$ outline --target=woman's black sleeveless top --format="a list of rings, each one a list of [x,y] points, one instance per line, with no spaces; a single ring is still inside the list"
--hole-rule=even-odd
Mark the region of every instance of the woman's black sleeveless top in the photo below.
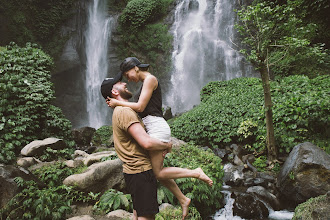
[[[138,115],[142,118],[148,115],[163,117],[162,110],[162,101],[161,88],[159,82],[157,87],[153,92],[148,104],[143,112],[138,112]],[[143,85],[142,85],[138,92],[135,96],[134,98],[137,103],[140,97]]]

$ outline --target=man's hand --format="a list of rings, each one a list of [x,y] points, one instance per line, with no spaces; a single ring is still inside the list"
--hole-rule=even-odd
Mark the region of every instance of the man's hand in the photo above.
[[[119,102],[117,100],[109,97],[107,97],[106,102],[107,103],[109,107],[114,108],[117,106],[117,102]]]
[[[169,154],[172,150],[172,142],[171,141],[167,143],[168,145],[168,149],[164,150],[163,153],[163,157],[165,157],[168,152]]]

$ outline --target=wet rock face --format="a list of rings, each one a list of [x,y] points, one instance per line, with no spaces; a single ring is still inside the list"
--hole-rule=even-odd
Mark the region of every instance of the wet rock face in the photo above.
[[[308,142],[305,142],[294,147],[282,168],[278,176],[277,187],[282,195],[283,199],[290,201],[290,205],[295,206],[305,201],[310,198],[325,194],[330,190],[330,156],[320,148]]]
[[[264,219],[268,217],[269,213],[267,208],[262,202],[252,195],[247,193],[236,193],[238,192],[234,193],[232,197],[235,199],[233,210],[234,215],[236,215],[246,219]]]
[[[90,146],[90,144],[92,140],[94,134],[96,130],[95,128],[89,127],[80,127],[82,128],[73,129],[72,132],[75,143],[80,146]]]

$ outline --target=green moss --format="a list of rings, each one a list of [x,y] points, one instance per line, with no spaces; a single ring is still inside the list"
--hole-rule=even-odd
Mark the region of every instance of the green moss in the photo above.
[[[321,196],[314,198],[312,198],[303,203],[299,205],[295,208],[295,213],[292,220],[312,220],[316,219],[312,216],[313,211],[317,208],[319,208],[323,206],[325,206],[325,210],[329,208],[328,206],[329,204],[327,203],[326,205],[327,196],[325,195],[321,195]]]

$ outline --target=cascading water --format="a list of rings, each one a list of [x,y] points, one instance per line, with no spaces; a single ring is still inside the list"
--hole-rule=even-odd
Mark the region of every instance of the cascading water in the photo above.
[[[165,104],[171,107],[173,113],[183,112],[190,109],[201,101],[199,94],[202,87],[207,83],[211,81],[226,80],[244,76],[253,76],[255,73],[251,65],[244,61],[244,57],[236,50],[232,48],[235,37],[234,27],[236,16],[234,10],[233,1],[227,0],[183,0],[177,4],[175,12],[175,19],[171,29],[174,39],[174,46],[172,55],[173,71],[171,74],[171,85],[166,93]]]
[[[103,99],[100,93],[100,86],[107,74],[108,66],[107,56],[108,46],[108,41],[111,29],[112,18],[107,17],[107,10],[106,1],[98,0],[91,0],[88,10],[88,25],[85,33],[86,51],[86,69],[85,82],[87,107],[88,121],[88,126],[98,128],[105,124],[105,120],[108,116],[110,112]]]

